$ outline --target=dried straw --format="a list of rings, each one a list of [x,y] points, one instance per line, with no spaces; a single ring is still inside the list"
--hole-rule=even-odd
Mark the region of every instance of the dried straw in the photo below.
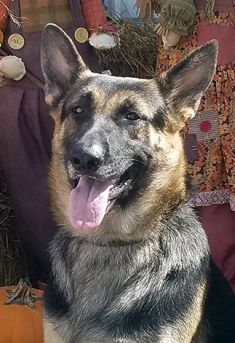
[[[151,78],[154,74],[156,63],[156,55],[158,47],[158,38],[155,29],[155,25],[151,22],[140,22],[136,23],[129,21],[121,21],[117,23],[117,31],[120,38],[120,42],[119,46],[109,50],[97,50],[99,61],[103,70],[111,70],[112,74],[118,76],[126,76],[144,78]]]
[[[14,229],[14,219],[11,202],[9,197],[1,170],[0,171],[0,286],[7,285],[16,284],[21,277],[29,276],[29,272],[27,256],[22,243],[18,235]]]

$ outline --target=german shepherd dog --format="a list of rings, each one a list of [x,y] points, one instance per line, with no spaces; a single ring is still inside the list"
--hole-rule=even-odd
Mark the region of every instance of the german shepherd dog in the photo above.
[[[49,24],[44,30],[42,40],[42,69],[44,74],[46,98],[55,121],[53,144],[53,155],[49,181],[52,209],[56,219],[61,228],[51,243],[51,277],[45,294],[45,343],[196,343],[235,343],[235,308],[232,292],[211,262],[207,238],[197,217],[190,205],[183,148],[179,132],[187,119],[194,116],[203,93],[208,87],[214,75],[217,55],[217,43],[212,41],[197,49],[157,79],[140,79],[116,77],[92,73],[83,61],[69,37],[57,25]]]

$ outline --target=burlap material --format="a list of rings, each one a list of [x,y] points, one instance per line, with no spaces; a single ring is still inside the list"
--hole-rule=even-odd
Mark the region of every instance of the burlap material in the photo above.
[[[179,34],[183,35],[187,35],[191,33],[193,29],[196,12],[196,9],[193,0],[169,0],[163,2],[161,9],[160,23],[165,27],[170,30]]]
[[[73,23],[70,9],[68,0],[21,0],[20,2],[21,10],[21,14],[23,26],[23,30],[27,32],[33,32],[40,31],[44,25],[50,22],[57,24],[64,28],[71,27]]]
[[[140,18],[145,19],[152,19],[153,12],[160,13],[160,22],[162,26],[169,30],[179,34],[187,36],[189,34],[193,31],[196,11],[195,2],[192,0],[136,0],[136,7]],[[205,15],[208,17],[212,17],[214,13],[215,0],[205,0]]]

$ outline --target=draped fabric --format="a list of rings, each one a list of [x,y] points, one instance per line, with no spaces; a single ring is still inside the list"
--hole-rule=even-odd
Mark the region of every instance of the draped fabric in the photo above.
[[[4,174],[15,212],[17,224],[21,237],[27,248],[37,261],[42,271],[47,270],[49,263],[47,250],[48,242],[53,236],[57,229],[52,217],[49,206],[48,197],[47,177],[51,154],[51,142],[54,124],[44,100],[44,93],[40,86],[43,82],[40,66],[40,50],[41,32],[25,32],[11,22],[9,22],[3,46],[3,50],[22,58],[28,71],[33,75],[33,79],[26,76],[20,81],[7,80],[4,87],[0,87],[0,116],[1,120],[0,129],[0,161]],[[73,40],[75,30],[80,26],[85,26],[78,1],[70,0],[70,4],[72,8],[73,25],[67,31]],[[96,67],[96,58],[91,46],[87,43],[79,44],[74,40],[80,53],[94,71]],[[21,34],[25,40],[25,46],[18,50],[13,50],[8,44],[8,37],[13,33]],[[19,15],[19,2],[15,0],[11,2],[14,12]]]

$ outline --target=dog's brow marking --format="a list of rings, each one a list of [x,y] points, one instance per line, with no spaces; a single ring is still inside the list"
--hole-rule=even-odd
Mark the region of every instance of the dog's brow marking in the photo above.
[[[152,146],[154,147],[156,145],[160,146],[161,141],[161,137],[159,133],[154,129],[152,125],[150,125],[149,128],[149,138]]]
[[[106,91],[102,88],[96,88],[91,91],[93,96],[95,106],[100,109],[104,108],[107,101],[107,95]]]
[[[134,108],[141,113],[145,114],[146,115],[150,118],[151,118],[151,111],[146,111],[149,107],[148,103],[144,100],[144,98],[139,95],[134,91],[123,91],[121,90],[116,93],[105,101],[103,103],[108,114],[119,110],[121,106],[125,106],[125,102],[127,101],[131,104],[127,106],[126,105],[127,109],[129,106]]]

